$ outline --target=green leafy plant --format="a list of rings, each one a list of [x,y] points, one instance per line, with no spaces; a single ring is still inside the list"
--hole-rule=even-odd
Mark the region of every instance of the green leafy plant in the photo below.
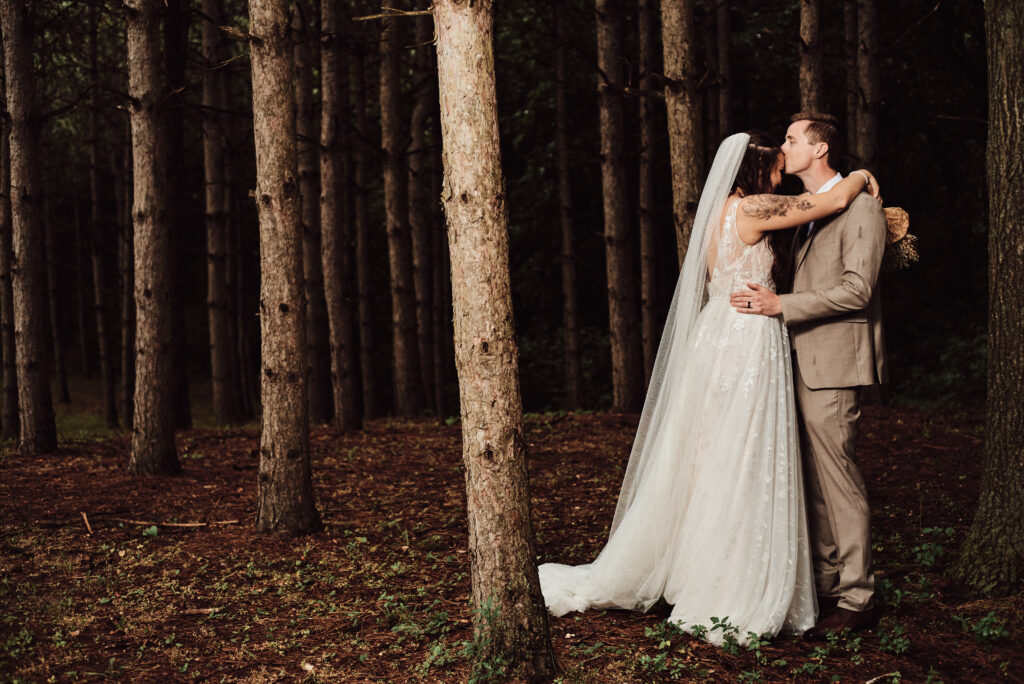
[[[900,624],[894,624],[891,630],[885,630],[881,632],[880,639],[879,650],[897,655],[902,655],[908,651],[910,647],[910,638],[904,635],[905,630]]]

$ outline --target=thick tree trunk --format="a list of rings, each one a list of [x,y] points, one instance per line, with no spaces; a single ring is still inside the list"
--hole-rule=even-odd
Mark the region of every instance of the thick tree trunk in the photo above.
[[[732,37],[730,7],[730,0],[719,0],[716,11],[717,19],[719,91],[719,119],[720,133],[723,138],[734,133],[732,111],[732,64],[731,57]],[[690,4],[693,0],[675,0],[684,4]],[[688,11],[692,15],[692,7]]]
[[[414,80],[416,87],[410,124],[409,169],[408,181],[409,217],[413,257],[413,274],[416,308],[416,329],[422,386],[427,403],[434,404],[433,340],[431,307],[433,296],[433,274],[431,260],[431,248],[433,229],[431,186],[431,150],[428,146],[427,133],[428,117],[437,104],[436,79],[432,66],[435,62],[433,51],[433,20],[429,17],[417,17],[416,22],[416,36],[414,58]],[[430,406],[435,415],[438,407]]]
[[[657,139],[656,104],[650,97],[642,96],[640,100],[640,122],[641,134],[639,172],[639,220],[641,263],[641,301],[642,343],[645,385],[649,382],[660,337],[660,328],[655,314],[657,294],[657,253],[655,215],[655,179],[654,151]],[[657,87],[653,75],[656,68],[656,43],[657,17],[655,0],[641,0],[639,7],[639,29],[641,86],[644,91],[653,91]]]
[[[222,112],[226,109],[222,73],[218,66],[226,57],[218,27],[223,24],[222,0],[203,0],[203,12],[207,17],[202,23],[202,48],[205,66],[202,77],[204,177],[205,183],[205,216],[207,259],[207,304],[214,415],[216,423],[221,426],[237,424],[242,418],[237,368],[232,340],[232,320],[228,289],[227,188],[225,177],[225,161],[226,138]]]
[[[801,111],[821,112],[824,108],[823,83],[823,45],[819,29],[820,0],[800,0],[799,54],[800,58],[799,80],[801,103]]]
[[[185,291],[181,277],[187,272],[188,246],[202,238],[193,231],[193,223],[185,219],[184,209],[188,203],[186,183],[187,174],[184,139],[184,113],[186,105],[184,94],[188,86],[185,76],[191,0],[163,0],[163,20],[166,75],[170,91],[166,98],[167,106],[163,108],[168,139],[167,165],[163,171],[168,177],[168,199],[167,212],[170,229],[169,258],[174,266],[170,271],[173,336],[172,345],[174,372],[171,377],[176,427],[183,429],[191,428],[192,423],[188,379],[187,321],[185,314]]]
[[[9,134],[10,130],[6,107],[6,72],[4,66],[4,51],[0,49],[0,132],[0,342],[2,346],[2,394],[0,400],[0,439],[17,439],[19,432],[17,382],[15,351],[13,297],[11,269],[13,259],[12,244],[12,231]]]
[[[682,264],[688,245],[703,176],[701,126],[696,86],[697,80],[696,53],[694,41],[694,17],[692,0],[663,0],[661,10],[664,71],[666,77],[665,96],[668,126],[673,195],[673,221],[675,228],[678,263]]]
[[[58,401],[65,404],[71,403],[67,379],[67,372],[64,360],[60,320],[60,316],[58,272],[55,253],[56,247],[55,223],[53,216],[53,196],[44,198],[43,220],[45,245],[44,249],[49,323],[52,372],[57,383]],[[110,425],[108,415],[108,427],[116,427],[116,412],[114,425]],[[48,181],[47,186],[52,187]]]
[[[860,107],[857,117],[857,154],[861,165],[873,167],[877,160],[877,143],[881,90],[881,80],[878,59],[878,19],[879,15],[878,0],[859,0],[858,13],[858,54],[857,58]]]
[[[559,187],[558,191],[561,244],[561,271],[563,327],[563,363],[568,407],[572,409],[582,408],[582,376],[578,308],[575,267],[575,243],[571,189],[569,150],[568,110],[566,94],[567,72],[567,45],[569,36],[566,25],[565,0],[556,0],[554,4],[554,17],[556,36],[554,55],[556,76],[555,83],[556,127],[556,164]]]
[[[986,162],[989,200],[989,287],[987,397],[988,407],[985,434],[985,459],[979,508],[952,575],[975,595],[1001,596],[1019,592],[1024,585],[1024,471],[1021,467],[1024,451],[1024,315],[1017,290],[1024,277],[1024,259],[1021,248],[1024,243],[1024,197],[1019,190],[1024,182],[1024,114],[1020,105],[1024,98],[1024,5],[1014,0],[985,0],[988,65],[989,121]]]
[[[536,552],[532,525],[508,259],[507,206],[501,166],[493,56],[492,3],[488,0],[472,3],[438,0],[433,5],[438,35],[437,43],[445,178],[442,196],[447,217],[451,255],[456,359],[460,390],[467,491],[475,635],[486,647],[478,654],[479,662],[501,654],[507,664],[507,676],[520,680],[548,681],[556,674],[547,617],[535,564]]]
[[[856,157],[858,149],[857,138],[857,125],[859,105],[859,77],[857,57],[858,51],[858,0],[843,0],[844,42],[845,63],[846,121],[845,131],[846,135],[846,151],[852,157]]]
[[[386,217],[392,314],[395,405],[398,415],[406,417],[422,413],[424,402],[417,338],[415,293],[413,279],[412,245],[408,220],[408,191],[405,164],[405,131],[402,122],[401,63],[403,48],[401,30],[403,19],[384,19],[380,48],[380,102]]]
[[[181,470],[175,447],[175,374],[179,372],[173,354],[173,336],[185,334],[172,324],[173,266],[168,208],[170,197],[167,178],[168,158],[168,141],[161,111],[165,96],[161,89],[158,23],[162,0],[127,0],[127,33],[133,157],[133,202],[136,322],[136,384],[131,457],[127,469],[136,474],[175,474]]]
[[[5,54],[7,107],[11,126],[9,134],[12,231],[13,235],[12,288],[20,434],[20,448],[23,454],[47,454],[57,449],[55,422],[48,378],[46,330],[45,277],[43,266],[43,238],[40,216],[41,191],[37,175],[40,158],[38,151],[39,125],[31,44],[33,32],[28,22],[27,3],[23,0],[2,0],[3,47]]]
[[[308,434],[307,353],[303,270],[301,198],[298,178],[293,70],[287,0],[249,0],[254,127],[257,168],[256,198],[260,225],[260,318],[262,345],[261,393],[263,406],[256,525],[259,530],[303,534],[323,529],[313,498]]]
[[[348,196],[343,132],[348,81],[343,38],[340,32],[342,23],[341,11],[335,0],[322,0],[321,15],[323,39],[321,50],[322,103],[320,149],[320,211],[322,242],[322,266],[324,278],[324,292],[330,331],[331,384],[334,408],[332,425],[339,430],[356,430],[362,426],[359,399],[354,288],[352,213],[345,200]]]
[[[303,264],[305,282],[307,343],[308,353],[308,384],[310,421],[320,424],[330,420],[332,398],[328,322],[324,291],[324,276],[321,258],[320,181],[318,176],[319,156],[317,143],[320,133],[313,96],[314,85],[314,68],[318,61],[315,20],[309,0],[296,0],[293,8],[296,126],[299,182],[302,201]]]
[[[121,388],[122,410],[125,426],[131,429],[133,425],[135,381],[135,325],[133,232],[131,197],[126,187],[130,184],[131,163],[130,152],[130,144],[125,144],[120,160],[112,155],[111,168],[117,169],[119,160],[121,169],[113,174],[116,202],[119,219],[119,242],[118,255],[120,294],[121,376]]]
[[[106,424],[110,428],[118,427],[115,366],[111,336],[109,297],[105,279],[107,255],[106,249],[109,227],[102,216],[102,198],[100,194],[100,169],[101,147],[99,120],[99,96],[100,74],[98,64],[98,42],[95,5],[90,10],[90,54],[91,70],[94,84],[89,115],[90,153],[90,209],[91,257],[93,272],[94,300],[100,367]]]
[[[373,330],[372,279],[370,224],[368,197],[368,154],[366,149],[369,138],[369,127],[367,119],[367,93],[365,53],[361,46],[355,46],[352,65],[355,131],[357,142],[354,146],[354,210],[356,253],[357,299],[358,305],[360,370],[363,410],[363,415],[368,418],[376,416],[379,411],[375,375],[373,367],[374,336]]]
[[[596,0],[598,63],[599,71],[602,178],[605,246],[612,362],[613,411],[638,411],[643,398],[642,355],[640,345],[632,247],[629,232],[628,193],[625,160],[625,103],[619,89],[625,85],[622,48],[622,14],[619,0]]]

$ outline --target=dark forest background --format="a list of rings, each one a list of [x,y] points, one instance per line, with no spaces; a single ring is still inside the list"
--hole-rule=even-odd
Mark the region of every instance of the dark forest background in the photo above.
[[[986,72],[982,3],[920,0],[884,5],[880,25],[882,94],[877,173],[887,206],[903,206],[911,215],[911,231],[919,237],[920,263],[882,278],[894,398],[904,404],[978,403],[984,398],[986,250],[985,142]],[[553,49],[556,42],[550,2],[521,0],[497,4],[495,22],[500,124],[510,212],[510,254],[524,406],[530,411],[565,407],[562,355],[557,179],[555,162]],[[47,197],[44,215],[54,231],[59,334],[65,366],[72,375],[95,371],[97,352],[93,273],[90,265],[88,107],[92,84],[85,38],[92,3],[62,2],[37,5],[36,51],[41,109],[49,113],[42,134]],[[570,39],[567,83],[583,374],[587,408],[600,409],[611,404],[611,377],[602,221],[594,12],[590,2],[568,2]],[[733,112],[736,130],[760,128],[781,140],[790,115],[798,109],[798,3],[781,0],[732,4]],[[189,15],[184,86],[170,97],[184,115],[176,173],[184,188],[176,201],[180,285],[184,303],[188,374],[194,385],[209,378],[200,89],[202,63],[198,9],[178,8]],[[255,186],[248,62],[243,44],[235,41],[227,67],[229,158],[235,173],[244,268],[244,297],[253,380],[258,368],[258,227],[254,203],[243,192]],[[99,3],[101,183],[105,221],[116,222],[128,126],[123,26],[118,5]],[[380,159],[371,157],[369,187],[372,234],[375,381],[384,407],[391,405],[390,305]],[[660,311],[666,309],[676,277],[667,132],[657,145],[659,250]],[[843,119],[845,104],[842,3],[823,3],[821,25],[825,50],[825,98],[828,110]],[[370,132],[356,143],[377,151],[380,139],[376,78],[379,30],[373,21],[349,24],[350,45],[365,45]],[[640,94],[628,98],[629,172],[635,237]],[[100,286],[117,301],[116,240],[103,241],[106,280]],[[626,13],[625,53],[637,55],[636,14]],[[225,12],[234,26],[245,30],[245,6],[229,1]],[[697,5],[697,41],[708,41],[707,3]],[[446,414],[456,414],[457,390],[453,367],[448,375]],[[408,97],[416,87],[411,66],[402,87]],[[631,86],[640,79],[636,60],[629,62]],[[713,79],[704,78],[702,93],[713,90]],[[436,146],[433,125],[426,140]],[[107,320],[117,329],[113,307]],[[404,43],[415,43],[410,29]]]

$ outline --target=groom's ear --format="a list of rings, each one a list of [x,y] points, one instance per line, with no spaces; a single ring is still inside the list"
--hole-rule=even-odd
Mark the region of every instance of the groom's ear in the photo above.
[[[827,155],[829,151],[829,147],[828,143],[824,142],[819,142],[816,146],[815,153],[815,157],[819,159],[823,158]]]

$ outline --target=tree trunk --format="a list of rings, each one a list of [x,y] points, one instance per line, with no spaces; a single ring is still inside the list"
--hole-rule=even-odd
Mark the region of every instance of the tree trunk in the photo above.
[[[412,246],[408,221],[408,203],[407,174],[404,163],[404,128],[402,123],[401,58],[403,47],[401,32],[403,18],[384,20],[380,48],[380,101],[386,216],[392,313],[395,404],[398,415],[408,417],[422,413],[424,402],[417,341],[415,294],[413,280]]]
[[[127,0],[127,36],[133,155],[133,195],[136,322],[136,384],[131,455],[127,469],[136,474],[173,474],[182,471],[175,447],[175,376],[179,371],[173,355],[173,336],[185,333],[172,325],[173,267],[168,206],[170,199],[167,177],[168,161],[168,141],[161,110],[165,98],[161,88],[158,24],[162,0]]]
[[[9,133],[10,129],[6,103],[6,70],[4,66],[4,51],[0,49],[0,115],[0,341],[2,345],[2,398],[0,402],[0,439],[16,439],[19,433],[17,379],[15,354],[14,319],[12,281],[12,232]]]
[[[700,80],[706,82],[702,88],[705,129],[705,139],[704,162],[707,167],[715,156],[718,146],[722,139],[718,118],[719,112],[718,57],[717,25],[716,14],[713,7],[708,7],[701,26],[703,36],[705,60],[708,74]],[[687,0],[686,4],[690,5],[691,24],[693,20],[692,0]],[[694,51],[691,60],[696,70],[696,56]],[[666,10],[662,9],[663,21]],[[691,49],[696,50],[695,44]],[[663,38],[665,32],[663,26]]]
[[[356,249],[356,267],[359,334],[360,372],[362,394],[363,414],[367,418],[376,416],[379,410],[373,362],[374,336],[373,332],[372,271],[370,244],[370,222],[368,198],[368,156],[366,148],[369,137],[369,128],[367,120],[367,92],[365,54],[363,47],[357,45],[354,50],[352,67],[355,129],[358,144],[354,145],[354,186],[354,210]]]
[[[125,145],[122,155],[122,169],[120,173],[115,173],[115,193],[120,216],[119,253],[121,316],[121,385],[122,411],[125,427],[133,429],[135,381],[135,311],[134,288],[134,234],[132,218],[131,197],[126,188],[129,184],[131,169],[130,145]],[[112,162],[111,167],[117,168]]]
[[[259,530],[303,534],[323,529],[313,498],[308,434],[307,351],[303,271],[302,209],[297,167],[296,120],[287,0],[249,0],[254,127],[257,177],[256,195],[260,227],[260,320],[262,344],[261,392],[263,405],[256,526]]]
[[[185,315],[185,301],[181,278],[186,273],[189,256],[187,247],[201,236],[192,232],[193,223],[185,218],[184,207],[189,203],[186,188],[187,171],[185,157],[184,132],[184,112],[187,105],[183,94],[188,88],[185,75],[191,0],[163,0],[164,12],[163,17],[166,75],[170,91],[165,98],[169,106],[163,107],[163,115],[166,119],[165,133],[168,137],[167,164],[163,171],[168,176],[168,223],[170,227],[169,260],[174,266],[169,273],[173,331],[172,348],[174,371],[171,377],[176,428],[187,429],[192,425],[188,378],[187,321]]]
[[[52,371],[57,382],[58,400],[64,404],[71,403],[61,340],[58,272],[55,254],[56,244],[55,226],[53,215],[53,196],[43,199],[44,247],[49,323],[48,327],[51,335],[51,349]],[[116,412],[114,426],[108,425],[110,427],[116,427]],[[46,187],[53,187],[48,181]]]
[[[335,0],[323,0],[321,6],[323,42],[321,48],[322,108],[320,148],[320,179],[321,183],[320,212],[322,240],[322,266],[324,278],[324,290],[330,333],[331,384],[334,408],[333,425],[340,430],[356,430],[362,426],[358,392],[358,371],[355,329],[353,250],[352,213],[346,202],[348,181],[345,171],[343,138],[346,95],[348,83],[343,38],[340,32],[342,23],[341,10]]]
[[[428,403],[434,404],[433,338],[432,325],[433,274],[431,260],[431,247],[433,231],[431,185],[431,153],[426,136],[428,117],[438,101],[435,86],[437,81],[431,65],[435,62],[432,52],[433,22],[430,17],[417,17],[416,22],[416,36],[414,58],[414,80],[416,87],[410,125],[409,167],[408,174],[409,200],[409,222],[412,242],[413,274],[416,308],[416,329],[422,386]],[[430,406],[435,415],[438,407]]]
[[[625,109],[623,97],[618,90],[625,85],[621,44],[622,16],[619,0],[596,0],[599,83],[604,230],[611,344],[613,392],[613,411],[638,411],[643,398],[642,356],[638,331],[638,319],[631,240],[629,234],[628,198],[624,149],[625,145]]]
[[[988,407],[985,434],[985,458],[980,499],[973,523],[952,575],[975,595],[1003,596],[1019,592],[1024,585],[1024,471],[1021,467],[1024,450],[1024,317],[1016,290],[1024,277],[1024,260],[1021,256],[1021,245],[1024,238],[1024,195],[1019,191],[1024,180],[1024,113],[1020,107],[1024,94],[1024,6],[1014,0],[985,0],[988,66],[989,120],[986,162],[989,200],[989,286],[987,400]]]
[[[823,46],[819,28],[820,0],[800,0],[799,54],[800,58],[799,80],[801,103],[801,111],[820,112],[824,110],[823,82]]]
[[[858,82],[859,76],[857,60],[858,46],[858,0],[844,0],[843,4],[844,12],[844,48],[845,56],[846,124],[845,128],[846,136],[846,151],[852,157],[856,157],[858,148],[857,139],[857,125],[859,105],[859,89]]]
[[[451,257],[456,359],[460,391],[467,492],[475,636],[485,646],[473,666],[500,654],[507,664],[506,676],[520,680],[548,681],[556,674],[547,617],[535,565],[536,553],[531,514],[508,259],[507,206],[501,166],[493,56],[492,2],[485,0],[471,4],[452,0],[436,0],[433,6],[436,26],[445,179],[442,197],[447,217]]]
[[[655,215],[655,179],[654,151],[657,140],[656,104],[649,96],[640,96],[640,119],[639,202],[639,219],[641,262],[641,299],[642,343],[645,385],[649,382],[660,336],[660,328],[655,313],[657,294],[657,253]],[[655,0],[641,0],[639,7],[639,28],[641,87],[644,91],[654,91],[656,87],[654,73],[656,66],[656,11]]]
[[[859,0],[858,13],[858,55],[857,59],[860,106],[857,117],[857,154],[861,165],[873,167],[877,160],[877,140],[881,90],[878,57],[878,7],[877,0]]]
[[[570,409],[582,408],[582,377],[575,267],[575,244],[571,188],[569,152],[568,110],[566,94],[567,72],[567,45],[569,37],[566,25],[565,0],[556,0],[554,4],[554,19],[556,35],[554,54],[555,69],[556,139],[556,166],[558,177],[558,189],[561,244],[561,265],[563,340],[563,364],[566,384],[567,404]]]
[[[202,78],[205,217],[207,255],[207,305],[214,416],[217,424],[223,426],[239,423],[242,418],[238,376],[231,331],[232,321],[228,290],[227,191],[225,176],[225,160],[226,138],[222,112],[226,110],[222,73],[218,66],[226,57],[218,27],[224,23],[222,0],[203,0],[202,48],[205,65]]]
[[[667,80],[665,90],[673,195],[673,221],[675,228],[678,264],[682,264],[688,245],[703,176],[701,126],[696,86],[697,80],[696,53],[694,43],[694,20],[692,0],[663,0],[661,10],[664,71]]]
[[[92,377],[92,366],[88,346],[88,337],[87,316],[89,289],[87,285],[87,274],[84,253],[85,249],[80,204],[75,201],[74,206],[74,242],[77,290],[76,294],[78,333],[78,341],[81,371],[86,378]]]
[[[100,190],[100,164],[101,146],[99,122],[99,98],[100,76],[98,65],[98,42],[95,4],[90,9],[90,57],[93,86],[89,116],[90,154],[89,180],[90,184],[90,209],[91,257],[93,273],[94,299],[99,357],[106,425],[112,429],[118,427],[115,369],[111,341],[110,315],[105,275],[107,271],[105,262],[108,226],[103,220]],[[58,358],[57,349],[54,358]]]
[[[324,291],[324,276],[321,258],[320,183],[318,176],[319,157],[318,142],[320,135],[313,98],[314,80],[314,66],[318,62],[316,52],[318,45],[313,11],[308,0],[296,0],[293,8],[296,126],[299,182],[302,201],[303,266],[305,281],[306,312],[309,409],[311,421],[318,424],[330,421],[332,399],[328,323]]]
[[[731,49],[732,39],[730,5],[729,0],[720,0],[717,5],[718,61],[719,85],[719,121],[720,133],[723,138],[734,133],[732,111],[732,88]],[[690,4],[693,0],[675,0],[684,4]],[[687,12],[691,15],[692,24],[692,6]]]
[[[55,422],[47,374],[46,309],[44,294],[43,237],[39,211],[41,195],[37,173],[40,157],[38,152],[39,116],[36,107],[35,80],[31,44],[33,31],[28,21],[27,3],[23,0],[2,0],[3,48],[5,52],[7,106],[11,126],[9,136],[13,259],[12,264],[12,281],[16,366],[20,428],[20,449],[24,455],[47,454],[57,449]]]

